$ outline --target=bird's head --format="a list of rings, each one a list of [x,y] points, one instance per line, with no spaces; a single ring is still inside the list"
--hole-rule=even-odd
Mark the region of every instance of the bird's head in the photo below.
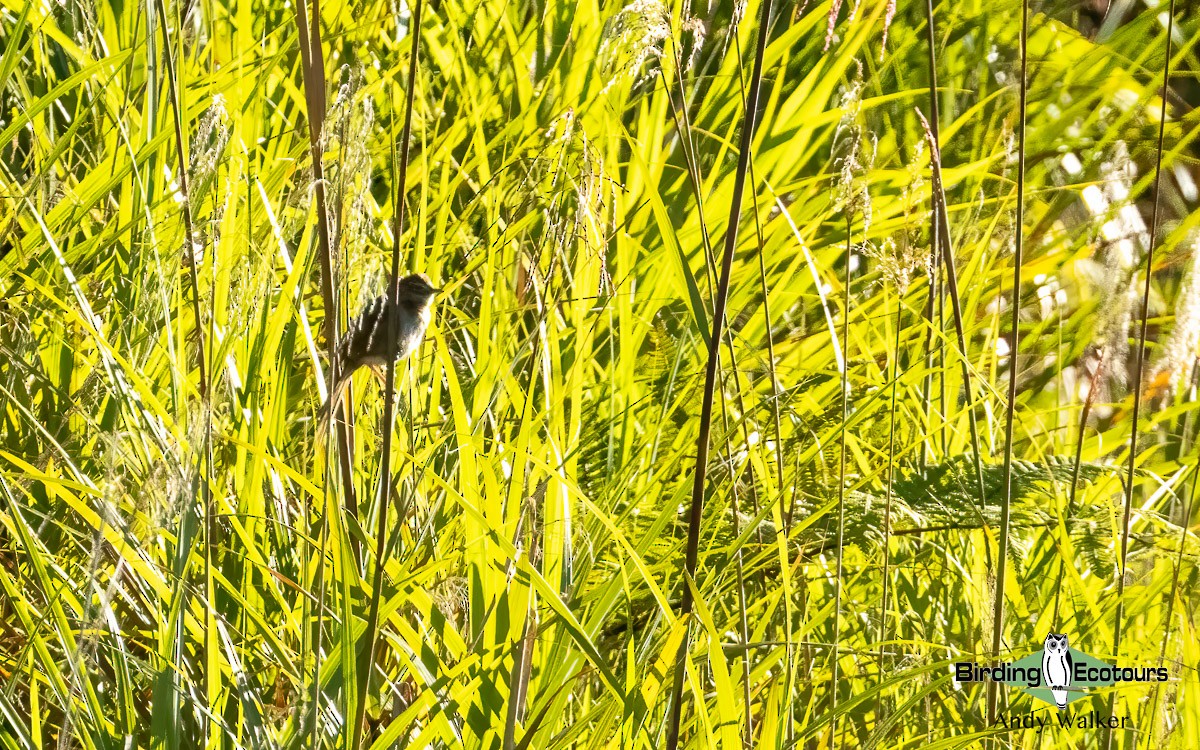
[[[398,283],[399,300],[402,305],[413,307],[427,307],[433,299],[442,289],[434,287],[425,274],[416,273],[401,278]]]

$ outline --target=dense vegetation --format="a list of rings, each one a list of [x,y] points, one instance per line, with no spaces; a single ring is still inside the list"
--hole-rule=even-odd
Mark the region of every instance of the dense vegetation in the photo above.
[[[991,734],[1019,747],[1200,747],[1196,403],[1200,381],[1199,16],[1192,2],[1033,3],[1026,20],[1014,0],[742,4],[474,0],[333,2],[0,0],[0,747],[245,747],[671,748],[673,707],[680,708],[679,744],[692,748],[969,747]],[[1050,631],[1103,661],[1168,667],[1171,682],[1100,691],[1075,705],[1131,718],[1136,730],[1010,731],[988,714],[1054,710],[1013,690],[954,683],[954,662],[1016,659],[1038,649]],[[320,427],[332,335],[388,282],[394,249],[402,271],[424,271],[445,288],[423,349],[396,369],[395,420],[386,420],[384,387],[367,372],[355,376],[347,426]],[[725,307],[715,379],[705,382],[715,310]],[[710,449],[698,505],[691,504],[700,445]]]

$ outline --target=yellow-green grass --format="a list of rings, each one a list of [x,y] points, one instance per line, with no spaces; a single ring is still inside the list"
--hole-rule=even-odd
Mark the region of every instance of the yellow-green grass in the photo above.
[[[296,5],[232,0],[183,4],[0,1],[0,747],[658,748],[667,746],[677,651],[686,645],[680,744],[689,748],[976,747],[990,734],[1016,747],[1200,747],[1195,517],[1197,315],[1197,15],[1177,9],[1163,149],[1157,147],[1167,5],[1137,6],[1091,35],[1079,10],[1033,4],[1030,22],[1024,222],[1016,227],[1019,2],[940,3],[930,50],[925,3],[774,6],[734,254],[700,527],[688,528],[705,367],[762,6],[442,1],[423,8],[416,79],[408,77],[412,7],[392,2],[321,3],[318,27],[326,88],[303,62]],[[354,377],[348,475],[318,417],[329,373],[327,330],[387,286],[406,96],[414,98],[399,265],[446,286],[421,352],[396,368],[396,424],[385,426],[383,389],[369,373]],[[1137,731],[1012,731],[988,723],[986,689],[952,681],[955,661],[1013,660],[1039,648],[1048,631],[1106,662],[1168,666],[1171,682],[1111,690]],[[1141,293],[1157,162],[1162,174],[1127,564],[1120,556]],[[931,265],[935,205],[928,139],[931,64],[937,70],[938,138],[960,311],[955,316],[943,259]],[[1001,655],[991,654],[1006,441],[1014,453]],[[1024,239],[1014,428],[1006,434],[1014,238]],[[322,111],[323,206],[314,184],[309,111]],[[380,449],[392,429],[389,516],[380,524]],[[1004,687],[1001,713],[1054,712]],[[688,532],[699,540],[696,576],[684,575]],[[336,315],[322,286],[322,260],[332,265]],[[1109,712],[1104,690],[1078,705]],[[379,565],[378,632],[369,617]],[[679,618],[685,586],[695,605]]]

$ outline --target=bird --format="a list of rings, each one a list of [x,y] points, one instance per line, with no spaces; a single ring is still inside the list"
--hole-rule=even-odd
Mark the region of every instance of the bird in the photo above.
[[[389,350],[393,353],[396,361],[402,361],[411,355],[420,345],[432,316],[431,305],[435,297],[443,290],[434,286],[425,274],[415,273],[400,278],[397,284],[397,304],[393,305],[390,294],[380,295],[371,300],[350,322],[347,330],[338,344],[337,353],[340,369],[339,376],[322,411],[322,424],[339,403],[355,372],[364,367],[371,368],[377,377],[383,378],[380,368],[387,366]],[[389,334],[394,332],[394,341],[389,342]]]
[[[1065,634],[1057,634],[1049,633],[1045,639],[1042,660],[1042,682],[1044,686],[1050,688],[1057,708],[1061,711],[1067,708],[1067,692],[1072,682],[1073,662],[1069,648],[1068,639]]]

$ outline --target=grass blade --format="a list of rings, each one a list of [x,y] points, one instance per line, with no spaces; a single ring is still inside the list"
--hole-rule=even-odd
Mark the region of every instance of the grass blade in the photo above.
[[[1017,190],[1013,266],[1013,283],[1011,309],[1009,372],[1003,470],[1003,487],[993,613],[992,655],[998,659],[1001,651],[1004,628],[1004,601],[1011,528],[1013,437],[1018,378],[1020,321],[1023,255],[1027,92],[1028,28],[1028,0],[1022,0],[1020,39],[1020,65],[1018,131]],[[988,722],[995,722],[998,693],[995,683],[989,683],[988,698]]]
[[[1162,190],[1161,178],[1167,109],[1169,94],[1171,57],[1176,5],[1175,0],[1171,0],[1168,8],[1159,123],[1155,155],[1154,196],[1147,251],[1144,282],[1140,305],[1139,328],[1133,384],[1133,400],[1123,514],[1121,526],[1119,564],[1117,571],[1116,609],[1114,614],[1112,656],[1119,659],[1122,638],[1125,612],[1125,593],[1129,539],[1131,524],[1137,453],[1151,282],[1154,270],[1154,252],[1157,238]],[[1111,728],[1105,733],[1104,748],[1111,748],[1115,731]],[[1110,716],[1115,709],[1116,692],[1110,696],[1108,708]]]
[[[388,536],[387,518],[392,494],[391,455],[392,436],[394,428],[396,316],[390,315],[388,319],[388,347],[384,395],[383,431],[378,486],[378,507],[374,577],[366,627],[359,646],[358,691],[360,697],[351,730],[351,750],[360,748],[367,698],[367,687],[373,666],[385,565],[385,543]],[[417,0],[408,33],[411,40],[404,121],[401,136],[400,159],[393,197],[395,213],[392,238],[391,273],[389,278],[390,302],[393,309],[399,308],[400,243],[405,221],[406,185],[410,154],[412,120],[417,82],[418,60],[423,0]]]
[[[713,402],[718,378],[717,367],[729,292],[733,258],[741,212],[741,203],[749,163],[763,71],[763,63],[770,27],[770,0],[762,0],[754,67],[744,108],[738,159],[712,322],[712,334],[708,340],[708,354],[697,445],[697,455],[688,522],[688,537],[685,561],[684,586],[679,611],[682,620],[691,612],[693,602],[689,581],[695,581],[698,558],[703,501],[706,482]],[[676,661],[667,736],[667,750],[677,750],[679,743],[684,681],[689,639],[685,636]]]

